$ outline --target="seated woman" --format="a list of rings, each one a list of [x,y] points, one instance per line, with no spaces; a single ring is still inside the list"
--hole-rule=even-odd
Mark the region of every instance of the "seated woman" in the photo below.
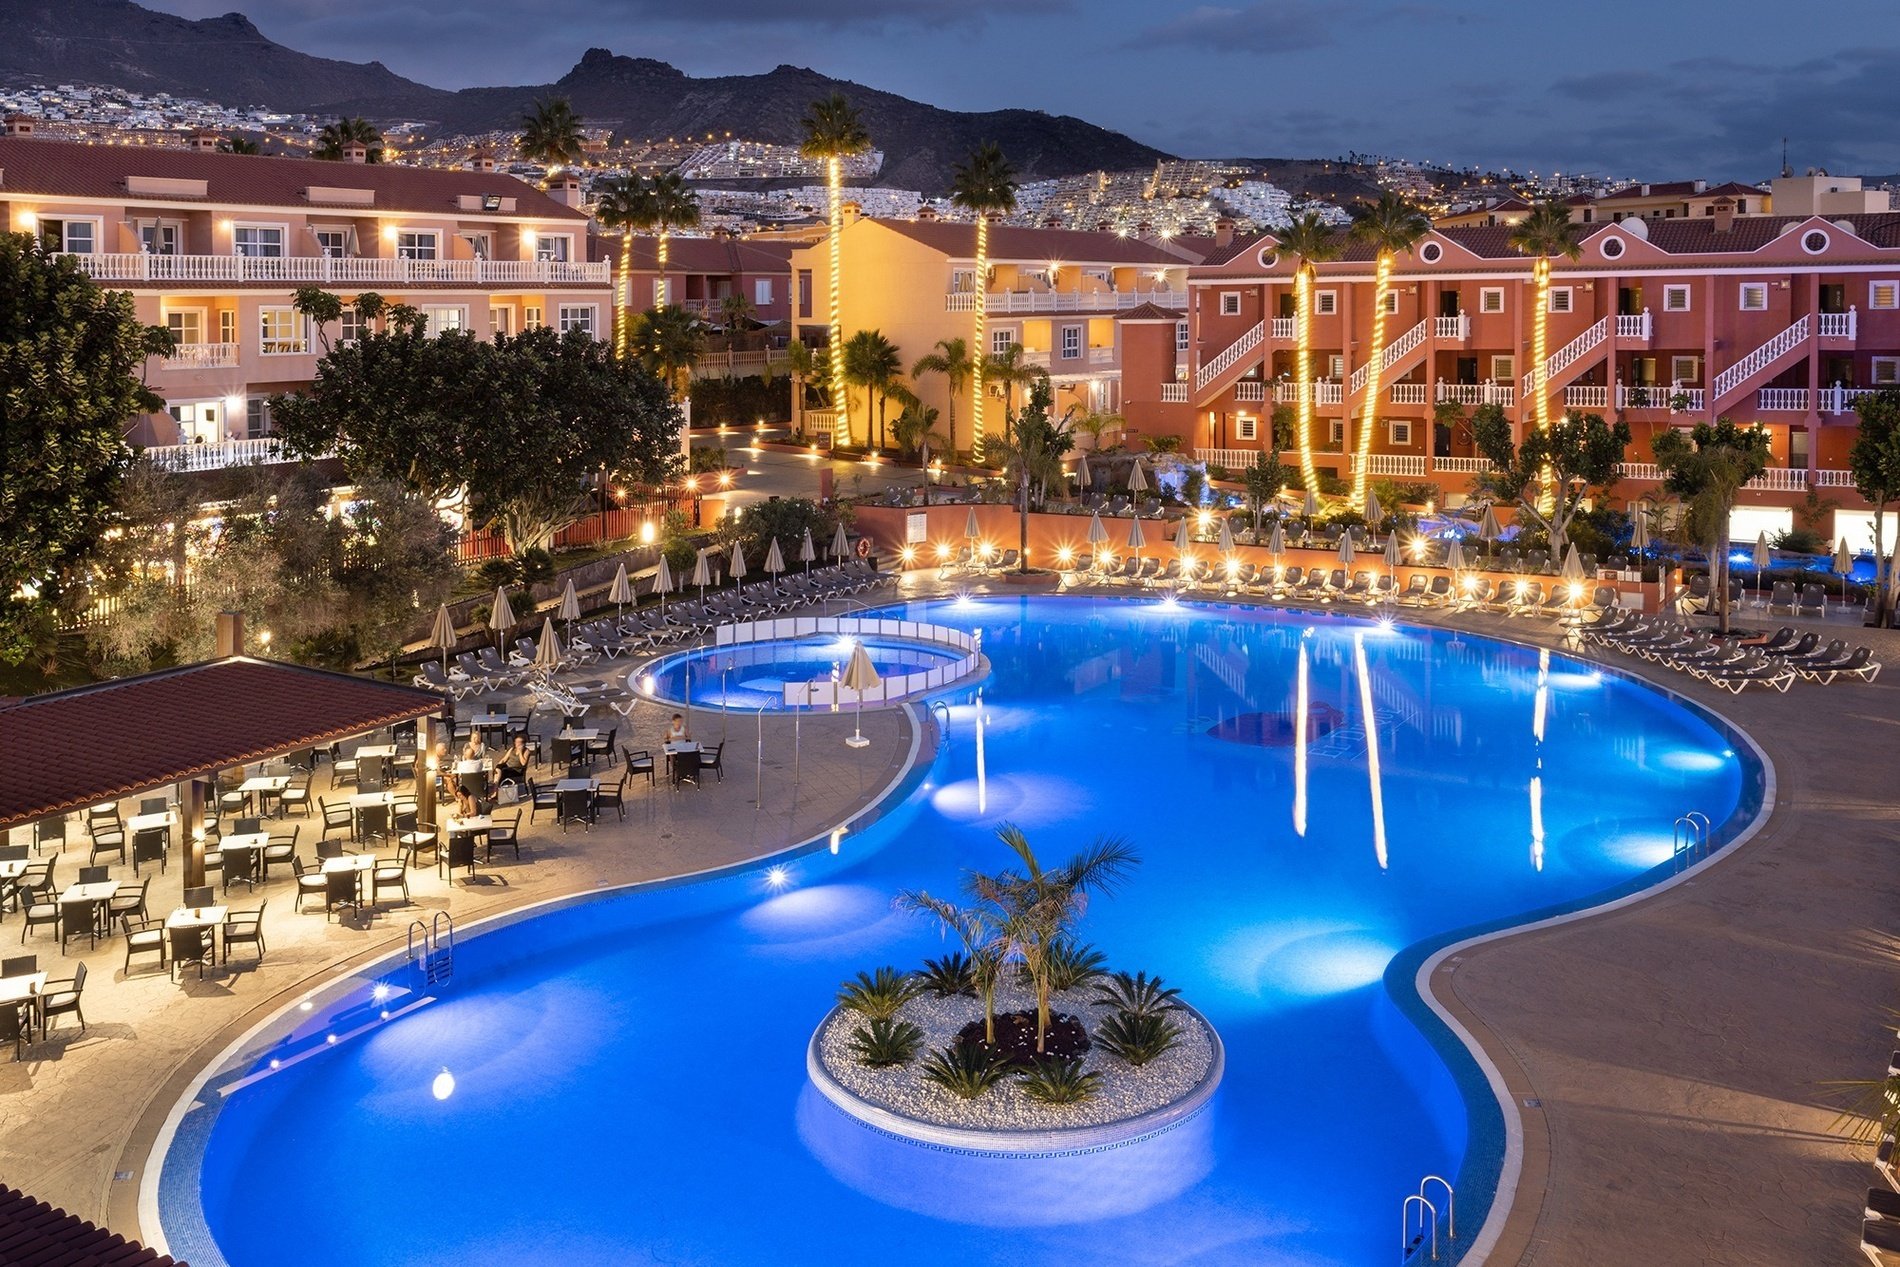
[[[663,740],[667,744],[691,743],[691,738],[683,714],[676,713],[672,716]]]
[[[527,771],[531,758],[525,735],[516,734],[511,745],[495,763],[490,786],[492,791],[505,782],[525,783]]]

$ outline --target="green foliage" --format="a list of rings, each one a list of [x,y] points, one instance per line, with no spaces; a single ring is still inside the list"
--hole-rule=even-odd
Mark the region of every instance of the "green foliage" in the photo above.
[[[1030,1098],[1044,1104],[1063,1105],[1083,1103],[1095,1097],[1099,1092],[1103,1076],[1100,1072],[1085,1069],[1081,1058],[1064,1058],[1050,1057],[1037,1060],[1019,1079],[1018,1086]]]
[[[788,421],[790,414],[790,398],[784,382],[768,382],[763,376],[724,377],[715,375],[697,379],[691,383],[690,390],[694,418],[699,422],[750,428],[761,420],[771,423]]]
[[[475,570],[474,577],[485,589],[492,590],[499,587],[520,584],[520,561],[511,555],[484,560]]]
[[[870,1067],[878,1068],[910,1064],[925,1039],[924,1030],[911,1022],[876,1016],[853,1031],[850,1041],[860,1064]]]
[[[428,336],[393,308],[386,313],[386,329],[325,353],[307,391],[275,398],[272,413],[291,448],[311,455],[334,448],[354,480],[395,479],[431,501],[465,489],[478,524],[499,529],[516,551],[546,544],[558,530],[586,514],[593,501],[588,488],[600,473],[657,485],[671,475],[677,463],[681,415],[662,382],[636,365],[614,359],[608,346],[578,331],[562,335],[544,326],[490,341],[461,330]]]
[[[902,364],[898,347],[877,329],[857,331],[846,340],[843,350],[843,372],[846,387],[864,390],[868,414],[873,400],[877,403],[875,417],[867,419],[867,445],[874,440],[874,448],[885,448],[884,426],[888,400],[900,383]],[[842,402],[848,411],[850,393],[847,389]]]
[[[1279,460],[1279,451],[1277,447],[1271,454],[1263,451],[1256,455],[1254,462],[1243,473],[1247,501],[1257,526],[1262,510],[1285,489],[1290,472]]]
[[[859,972],[855,978],[842,984],[837,995],[837,1005],[873,1019],[893,1017],[902,1005],[918,995],[920,986],[913,977],[890,966],[883,966],[870,973]]]
[[[311,153],[312,157],[320,160],[339,161],[344,160],[346,148],[352,144],[361,144],[365,150],[365,162],[377,165],[383,161],[383,137],[379,130],[362,117],[344,117],[322,127],[316,144]]]
[[[123,431],[134,414],[163,407],[139,378],[148,356],[171,341],[138,322],[130,293],[99,289],[72,260],[51,253],[28,234],[0,234],[0,439],[0,619],[0,663],[22,663],[44,640],[42,632],[62,593],[78,580],[109,525],[116,498],[133,462]]]
[[[723,446],[702,446],[693,448],[688,463],[688,474],[699,474],[717,472],[726,469],[727,451]]]
[[[1884,535],[1884,509],[1888,503],[1900,498],[1900,388],[1885,387],[1858,399],[1855,408],[1860,420],[1856,436],[1847,460],[1857,490],[1874,509],[1874,542],[1876,589],[1876,623],[1886,623],[1893,580],[1890,571],[1889,547]]]
[[[1050,989],[1056,993],[1081,987],[1103,976],[1106,971],[1107,958],[1103,953],[1091,946],[1064,939],[1050,946],[1046,967]]]
[[[517,143],[518,151],[524,158],[553,168],[579,162],[584,152],[584,138],[581,119],[564,96],[536,102],[521,120],[522,130]]]
[[[1164,986],[1161,978],[1148,976],[1145,972],[1135,973],[1117,972],[1098,985],[1093,1002],[1114,1007],[1120,1011],[1135,1016],[1155,1015],[1177,1009],[1180,990]]]
[[[1523,521],[1543,526],[1557,549],[1565,544],[1570,523],[1591,491],[1611,487],[1632,434],[1624,421],[1608,422],[1600,415],[1571,410],[1545,427],[1528,428],[1521,444],[1514,441],[1512,424],[1498,405],[1485,404],[1476,409],[1470,423],[1476,447],[1493,469],[1475,478],[1478,486],[1493,497],[1517,501]]]
[[[965,339],[953,337],[938,340],[932,351],[915,360],[909,371],[913,380],[920,379],[927,373],[944,377],[948,403],[947,430],[944,447],[953,453],[956,449],[957,399],[968,391],[976,368],[975,360]]]
[[[1145,1065],[1178,1045],[1181,1039],[1181,1027],[1162,1011],[1141,1012],[1123,1011],[1106,1018],[1098,1028],[1096,1042],[1102,1048],[1130,1065],[1137,1067]]]
[[[1813,555],[1828,553],[1829,543],[1814,528],[1796,527],[1785,531],[1775,533],[1770,538],[1771,548],[1780,551]]]
[[[926,959],[918,978],[923,988],[938,998],[975,995],[977,982],[972,960],[964,953],[952,952],[939,958]]]
[[[553,559],[549,551],[540,546],[532,546],[522,552],[519,558],[518,576],[522,584],[534,584],[552,579],[556,571]]]
[[[704,334],[696,315],[676,303],[636,314],[629,325],[629,351],[638,364],[650,374],[667,384],[677,398],[689,393],[691,372],[704,353]]]
[[[763,501],[753,503],[737,514],[729,512],[721,526],[720,535],[723,540],[740,542],[744,547],[749,564],[756,569],[761,568],[771,540],[778,540],[788,571],[800,569],[796,560],[805,532],[810,531],[816,547],[822,551],[835,533],[839,513],[835,508],[820,505],[811,499],[771,497]]]
[[[963,1099],[974,1099],[1003,1080],[1009,1072],[1008,1063],[986,1046],[960,1042],[927,1054],[919,1067],[923,1079]]]
[[[1714,569],[1719,628],[1726,634],[1728,623],[1728,561],[1729,525],[1733,507],[1742,487],[1765,470],[1771,449],[1767,431],[1759,426],[1739,426],[1724,416],[1711,423],[1699,423],[1687,437],[1677,429],[1662,432],[1652,441],[1657,464],[1664,473],[1664,487],[1682,500],[1684,532],[1707,548]]]

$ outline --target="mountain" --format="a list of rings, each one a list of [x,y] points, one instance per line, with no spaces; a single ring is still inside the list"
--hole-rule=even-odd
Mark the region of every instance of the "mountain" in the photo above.
[[[417,119],[443,131],[472,133],[514,126],[534,98],[565,94],[585,121],[634,139],[712,132],[791,144],[801,136],[800,120],[812,99],[840,91],[856,104],[887,163],[878,183],[936,193],[948,189],[953,166],[984,140],[999,143],[1025,180],[1144,166],[1169,156],[1125,136],[1072,117],[1019,109],[976,113],[949,111],[786,64],[762,75],[694,78],[661,61],[590,49],[566,76],[552,84],[445,91],[402,78],[376,62],[362,64],[312,57],[269,40],[241,13],[194,21],[159,13],[125,0],[0,0],[0,80],[98,84],[305,113],[353,113],[380,120]]]

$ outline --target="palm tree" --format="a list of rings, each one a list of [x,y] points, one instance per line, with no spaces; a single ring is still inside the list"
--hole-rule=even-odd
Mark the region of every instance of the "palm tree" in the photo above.
[[[868,150],[872,142],[856,109],[841,94],[836,92],[811,104],[802,122],[805,133],[799,149],[804,156],[823,160],[826,164],[829,226],[829,345],[830,381],[833,393],[846,392],[845,383],[841,299],[842,159]],[[848,444],[848,402],[838,417],[846,428],[842,439]]]
[[[1547,200],[1538,204],[1526,217],[1512,228],[1507,242],[1514,250],[1536,257],[1533,272],[1535,288],[1533,323],[1531,424],[1540,428],[1548,425],[1549,418],[1545,368],[1547,359],[1547,312],[1552,258],[1559,255],[1574,261],[1581,256],[1579,227],[1571,222],[1568,213],[1560,203]]]
[[[1020,828],[1006,824],[998,830],[998,838],[1015,853],[1023,866],[991,875],[975,874],[969,877],[970,893],[990,910],[1010,956],[1019,956],[1035,988],[1037,999],[1037,1052],[1043,1053],[1050,1019],[1050,969],[1052,957],[1085,910],[1091,894],[1109,895],[1140,861],[1131,844],[1118,837],[1103,837],[1059,867],[1044,868]]]
[[[366,152],[366,162],[381,163],[383,139],[379,130],[365,119],[358,117],[346,117],[324,126],[321,130],[312,157],[323,160],[340,161],[344,159],[346,150],[353,143],[364,145]]]
[[[1048,378],[1048,370],[1025,360],[1025,350],[1020,344],[1012,343],[1006,350],[977,360],[977,371],[973,383],[973,392],[979,404],[985,378],[1003,387],[1005,395],[1005,431],[1010,425],[1013,414],[1014,391],[1019,385],[1027,389]],[[981,456],[980,448],[974,455],[980,460]]]
[[[595,186],[596,208],[595,216],[602,229],[620,233],[621,246],[615,297],[614,347],[616,356],[626,357],[632,316],[631,245],[633,232],[642,222],[645,194],[645,181],[636,173],[624,178],[606,180]]]
[[[262,153],[257,142],[241,135],[233,133],[227,136],[218,143],[219,152],[246,155],[257,155]]]
[[[578,162],[584,151],[582,121],[565,96],[537,102],[521,118],[522,131],[517,143],[518,152],[527,160],[543,164],[551,177],[565,166]]]
[[[1296,376],[1299,395],[1297,437],[1303,485],[1309,491],[1317,492],[1320,485],[1312,447],[1313,393],[1311,382],[1311,330],[1313,289],[1318,263],[1337,258],[1341,251],[1339,238],[1316,213],[1308,212],[1277,235],[1279,248],[1296,258]]]
[[[1051,421],[1051,390],[1046,376],[1033,383],[1024,409],[1012,419],[1009,429],[994,447],[1002,462],[1005,481],[1017,484],[1020,535],[1019,571],[1029,573],[1028,520],[1033,489],[1040,505],[1049,484],[1061,478],[1063,471],[1062,458],[1073,446],[1073,438],[1063,424]]]
[[[814,354],[812,348],[801,340],[793,339],[785,349],[785,368],[792,385],[793,423],[799,434],[803,434],[802,417],[806,404],[806,394],[809,387],[825,377],[826,360]]]
[[[945,437],[934,428],[940,411],[924,404],[910,388],[902,384],[895,384],[889,395],[900,403],[900,415],[892,425],[892,433],[900,449],[917,453],[923,476],[922,483],[923,505],[929,506],[931,453],[942,446]]]
[[[655,176],[645,187],[645,197],[641,205],[644,223],[640,226],[657,234],[657,262],[659,285],[656,304],[664,307],[670,300],[667,278],[669,236],[672,229],[693,227],[699,223],[700,213],[696,194],[675,171]]]
[[[734,291],[720,298],[718,307],[721,323],[725,331],[729,348],[735,346],[738,333],[749,328],[754,319],[755,309],[751,301],[741,292]]]
[[[703,349],[703,336],[695,315],[676,304],[652,309],[637,315],[631,324],[630,341],[634,353],[648,370],[664,379],[677,397],[684,398],[688,393],[692,369],[698,362]]]
[[[867,447],[871,444],[870,398],[874,393],[878,399],[876,448],[885,448],[884,425],[885,405],[902,369],[898,347],[876,330],[856,332],[844,346],[845,381],[847,389],[854,386],[865,390],[867,410]]]
[[[895,905],[900,909],[934,916],[947,932],[954,934],[962,944],[971,964],[972,982],[983,1005],[986,1045],[995,1045],[995,989],[1001,975],[1006,947],[1001,937],[996,911],[978,903],[962,906],[934,896],[923,890],[905,890],[896,895]]]
[[[1352,505],[1364,508],[1372,438],[1377,425],[1378,401],[1386,336],[1386,308],[1392,264],[1397,255],[1410,251],[1432,229],[1430,220],[1417,206],[1388,190],[1352,224],[1351,237],[1374,247],[1376,258],[1372,337],[1366,371],[1366,388],[1357,443],[1358,458],[1353,475]]]
[[[976,369],[966,341],[961,338],[952,337],[938,340],[934,351],[919,358],[911,368],[911,377],[917,378],[927,373],[942,374],[945,379],[948,398],[947,427],[948,431],[947,450],[954,458],[956,433],[955,401],[959,393],[968,389]]]
[[[976,149],[967,163],[958,165],[953,172],[952,202],[975,214],[975,259],[976,271],[974,342],[980,354],[987,345],[987,296],[989,281],[988,224],[990,216],[1010,213],[1015,208],[1017,187],[1014,170],[997,145],[988,142]],[[980,462],[984,440],[984,392],[985,364],[980,359],[976,364],[972,392],[972,453]]]

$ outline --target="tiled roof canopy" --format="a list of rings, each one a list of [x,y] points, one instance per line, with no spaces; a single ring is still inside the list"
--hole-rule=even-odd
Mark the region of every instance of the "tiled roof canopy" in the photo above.
[[[231,657],[21,700],[0,709],[0,745],[10,756],[0,764],[0,829],[126,797],[443,711],[444,698],[429,692],[273,661]]]
[[[30,1264],[34,1267],[184,1267],[188,1266],[6,1186],[0,1186],[0,1264]]]
[[[149,147],[101,146],[34,138],[0,137],[0,199],[20,197],[112,201],[134,198],[186,205],[196,203],[303,209],[314,207],[337,213],[405,212],[432,215],[506,218],[509,213],[462,209],[460,198],[496,195],[514,199],[513,217],[585,220],[585,214],[506,174]],[[130,194],[126,184],[129,176],[204,183],[204,194]],[[374,202],[360,206],[312,202],[305,192],[313,187],[373,190]]]
[[[1071,264],[1103,263],[1184,267],[1191,260],[1141,239],[1109,233],[1075,230],[1028,228],[992,224],[988,237],[989,257],[994,261],[1056,261]],[[875,222],[955,259],[975,257],[975,225],[966,223],[879,219]]]

